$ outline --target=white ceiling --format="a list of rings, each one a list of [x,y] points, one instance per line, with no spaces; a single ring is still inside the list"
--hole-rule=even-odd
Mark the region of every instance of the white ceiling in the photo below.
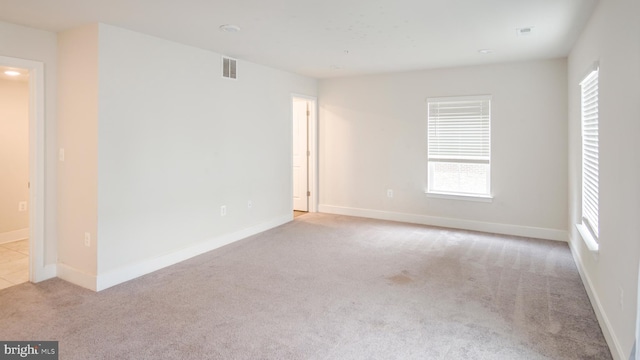
[[[319,78],[512,61],[562,57],[566,56],[592,11],[597,0],[180,0],[0,0],[0,20],[56,32],[89,23],[101,22],[210,50],[240,59]],[[218,30],[221,24],[233,24],[242,27],[239,33],[225,33]],[[534,27],[531,36],[517,36],[516,28]],[[491,54],[479,54],[478,49],[493,49]]]

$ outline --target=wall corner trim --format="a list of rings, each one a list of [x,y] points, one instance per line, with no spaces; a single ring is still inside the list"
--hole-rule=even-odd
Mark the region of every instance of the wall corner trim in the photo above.
[[[97,276],[95,284],[95,291],[100,291],[161,269],[178,263],[245,238],[276,227],[293,220],[293,214],[288,214],[257,225],[231,233],[212,238],[186,248],[158,257],[118,268]]]
[[[629,358],[624,356],[624,352],[609,320],[597,294],[594,289],[590,278],[585,270],[581,257],[577,248],[576,248],[572,239],[570,239],[569,246],[581,278],[597,318],[606,341],[612,354],[613,359],[620,360],[626,360]]]
[[[395,221],[450,228],[454,228],[468,230],[509,235],[568,242],[568,233],[564,230],[551,229],[485,222],[470,220],[429,216],[425,215],[402,213],[386,211],[345,207],[321,204],[319,207],[319,212],[377,219]]]

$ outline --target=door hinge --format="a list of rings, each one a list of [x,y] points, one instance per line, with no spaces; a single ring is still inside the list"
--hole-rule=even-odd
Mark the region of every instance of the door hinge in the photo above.
[[[310,191],[307,191],[307,196],[310,196],[311,195]]]
[[[310,112],[308,109],[306,113],[307,117],[310,116]]]
[[[307,152],[307,156],[310,156],[311,154],[309,150]]]

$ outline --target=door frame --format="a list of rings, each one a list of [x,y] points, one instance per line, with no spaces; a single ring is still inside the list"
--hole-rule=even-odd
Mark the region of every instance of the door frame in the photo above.
[[[29,196],[29,280],[34,283],[47,279],[47,275],[44,258],[45,180],[45,155],[44,132],[45,127],[44,112],[45,107],[44,84],[44,63],[36,61],[0,56],[0,65],[29,70]]]
[[[310,154],[308,161],[308,190],[311,194],[308,199],[308,212],[318,212],[318,124],[317,117],[318,111],[317,97],[300,94],[292,92],[290,105],[291,113],[291,125],[294,121],[293,106],[293,102],[297,99],[305,99],[310,105],[308,129],[308,147]],[[293,175],[292,173],[291,200],[291,208],[293,213]],[[290,162],[293,162],[293,144],[291,144]],[[290,139],[293,140],[293,128],[292,126]],[[292,170],[293,163],[290,167]]]

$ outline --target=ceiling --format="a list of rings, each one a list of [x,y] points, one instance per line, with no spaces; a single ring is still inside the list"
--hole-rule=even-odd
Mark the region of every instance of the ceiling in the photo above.
[[[217,52],[229,56],[317,78],[337,77],[362,74],[400,71],[561,57],[566,56],[593,10],[596,0],[207,0],[0,0],[0,20],[56,32],[90,23],[100,22]],[[234,24],[242,29],[236,33],[229,33],[218,30],[222,24]],[[530,36],[518,36],[516,28],[533,27]],[[492,49],[490,54],[480,54],[479,49]]]

